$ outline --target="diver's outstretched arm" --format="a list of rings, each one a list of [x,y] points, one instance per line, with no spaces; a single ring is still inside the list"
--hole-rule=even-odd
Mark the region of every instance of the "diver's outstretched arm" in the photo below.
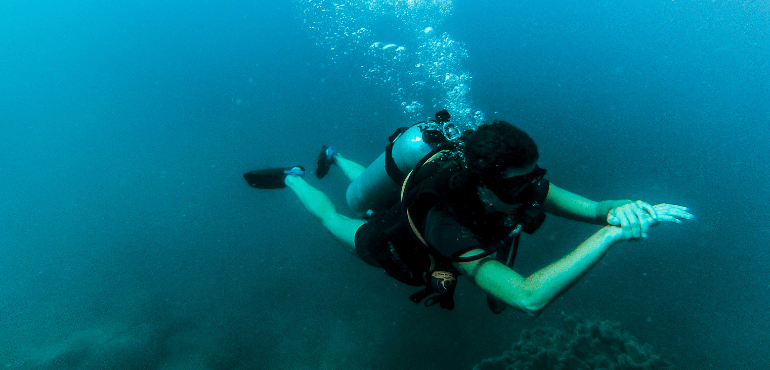
[[[601,225],[621,226],[625,238],[633,238],[646,237],[650,223],[645,223],[644,219],[648,217],[657,218],[656,208],[646,202],[626,200],[608,200],[597,202],[560,188],[551,183],[548,195],[543,206],[546,212],[569,219]],[[693,216],[686,212],[686,207],[672,206],[677,208],[683,212],[677,214],[683,219],[689,219]]]
[[[599,202],[591,200],[579,195],[558,187],[551,182],[548,194],[543,206],[545,211],[552,214],[574,220],[601,225],[607,225],[607,214],[613,209],[634,202],[630,200],[608,200]]]
[[[611,246],[622,239],[623,232],[619,227],[606,226],[589,238],[572,252],[558,261],[544,268],[525,278],[512,269],[490,257],[477,261],[457,264],[459,269],[470,277],[478,287],[488,294],[519,310],[523,311],[531,316],[536,316],[543,309],[556,297],[574,283],[594,265],[608,251]]]
[[[455,264],[459,269],[470,277],[483,291],[513,307],[535,316],[560,294],[565,291],[601,259],[611,246],[620,241],[638,239],[638,237],[628,237],[620,227],[612,226],[605,226],[570,253],[561,259],[525,278],[507,266],[489,257],[477,261]],[[663,222],[679,223],[681,219],[689,219],[693,217],[683,207],[665,204],[653,206],[658,218],[644,217],[645,226]],[[473,251],[466,255],[473,255]]]

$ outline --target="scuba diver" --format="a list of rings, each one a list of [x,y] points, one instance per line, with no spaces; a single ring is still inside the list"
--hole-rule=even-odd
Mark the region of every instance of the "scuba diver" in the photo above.
[[[382,269],[401,282],[423,288],[408,298],[417,303],[424,300],[427,306],[435,304],[450,310],[454,307],[453,297],[458,276],[465,275],[488,295],[487,302],[493,313],[500,313],[507,305],[534,316],[584,275],[616,242],[646,238],[650,227],[661,222],[677,223],[693,217],[685,207],[667,204],[651,205],[643,201],[611,200],[596,202],[557,187],[544,178],[546,171],[537,165],[539,155],[536,144],[527,133],[504,121],[486,122],[474,130],[461,132],[452,124],[447,111],[440,111],[434,118],[396,131],[384,153],[367,168],[345,158],[331,148],[323,147],[318,159],[317,178],[325,177],[331,165],[337,165],[351,181],[347,194],[348,204],[359,218],[352,218],[340,214],[327,196],[304,180],[305,170],[302,166],[264,169],[243,174],[250,186],[261,189],[278,189],[288,187],[293,190],[305,207],[351,253],[371,265]],[[546,213],[604,226],[566,256],[527,277],[522,276],[512,269],[521,232],[534,233],[545,219]]]

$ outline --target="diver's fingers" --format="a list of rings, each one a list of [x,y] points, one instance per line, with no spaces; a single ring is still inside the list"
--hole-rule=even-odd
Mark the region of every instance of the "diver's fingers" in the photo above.
[[[674,209],[682,211],[687,211],[688,208],[683,206],[676,205],[670,204],[663,203],[653,206],[656,210],[665,209],[672,210]]]
[[[634,225],[626,213],[621,211],[622,212],[617,212],[617,216],[620,220],[620,224],[624,234],[624,238],[628,240],[634,238]],[[636,225],[638,229],[638,222]]]
[[[638,223],[638,227],[634,227],[634,232],[635,236],[640,237],[647,237],[647,232],[649,228],[651,222],[655,222],[655,218],[644,208],[641,201],[637,201],[638,207],[634,207],[633,210],[634,215]]]
[[[656,210],[655,207],[646,202],[639,200],[635,202],[639,207],[648,213],[654,218],[657,218],[658,215]]]
[[[663,214],[668,216],[675,217],[678,219],[693,219],[695,216],[688,212],[686,207],[676,205],[666,204],[659,204],[654,207],[658,213],[659,216]]]
[[[673,216],[667,215],[659,215],[657,221],[662,222],[668,222],[677,223],[681,223],[681,220]]]

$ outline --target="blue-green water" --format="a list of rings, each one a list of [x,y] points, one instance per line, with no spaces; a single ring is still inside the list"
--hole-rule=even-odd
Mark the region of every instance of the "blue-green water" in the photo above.
[[[631,333],[681,369],[769,369],[770,255],[768,141],[770,134],[770,5],[764,1],[430,1],[334,2],[317,0],[233,2],[187,2],[10,1],[0,5],[0,369],[395,369],[467,369],[510,348],[524,328],[559,325],[561,312],[620,322]],[[301,164],[311,169],[321,144],[333,144],[349,158],[368,164],[383,150],[387,135],[446,106],[471,126],[480,117],[505,119],[520,125],[539,142],[542,163],[553,183],[596,200],[629,198],[688,205],[698,218],[681,226],[659,226],[646,241],[616,245],[584,279],[534,320],[510,309],[498,317],[487,310],[483,295],[466,280],[460,283],[454,312],[416,306],[406,299],[413,291],[349,256],[304,210],[290,191],[263,192],[249,188],[240,175],[255,168]],[[524,238],[516,268],[526,275],[564,255],[598,228],[551,217],[537,234]],[[325,180],[307,179],[330,195],[344,213],[345,179],[335,167]]]

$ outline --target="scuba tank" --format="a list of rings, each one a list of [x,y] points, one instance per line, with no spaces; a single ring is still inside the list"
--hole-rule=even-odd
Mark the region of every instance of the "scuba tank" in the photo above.
[[[349,207],[353,210],[354,214],[360,217],[371,217],[375,211],[380,211],[398,202],[399,190],[404,179],[423,157],[435,150],[440,144],[459,139],[462,133],[454,124],[449,122],[450,116],[446,109],[435,114],[435,118],[431,118],[408,127],[399,128],[389,139],[390,143],[384,152],[371,164],[362,173],[347,189],[346,198]]]

